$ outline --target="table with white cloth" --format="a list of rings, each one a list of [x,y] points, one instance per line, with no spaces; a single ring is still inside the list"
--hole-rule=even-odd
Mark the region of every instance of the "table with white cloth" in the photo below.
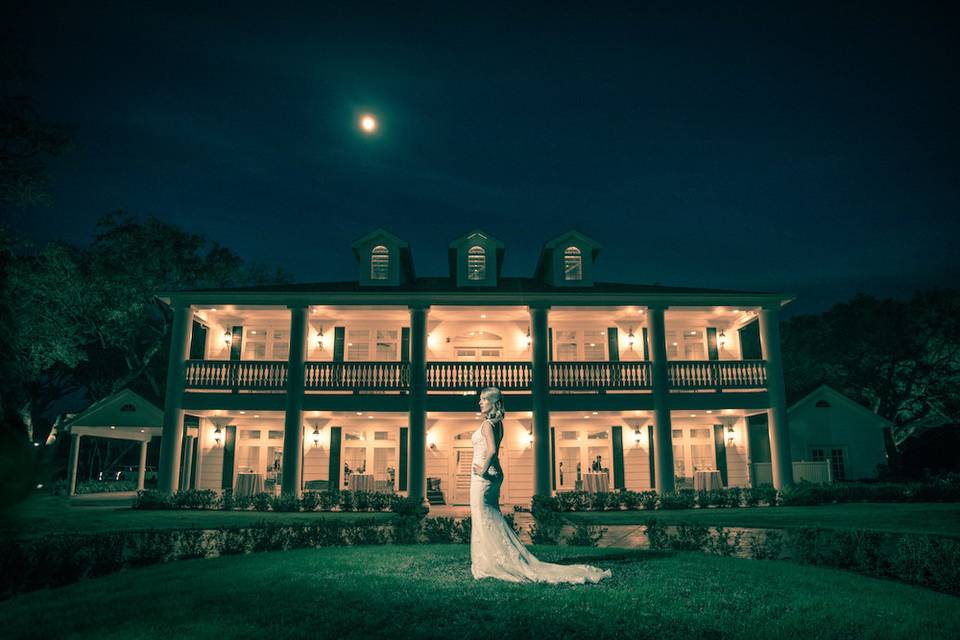
[[[375,490],[374,474],[349,474],[348,479],[348,489],[355,492],[359,491],[372,492]]]
[[[723,488],[720,472],[719,470],[699,470],[694,472],[694,491],[709,491]]]
[[[584,491],[590,493],[609,492],[609,481],[607,473],[597,472],[589,472],[583,474],[583,483]]]
[[[235,496],[252,496],[257,494],[263,492],[263,475],[259,473],[242,472],[238,473],[234,493]]]

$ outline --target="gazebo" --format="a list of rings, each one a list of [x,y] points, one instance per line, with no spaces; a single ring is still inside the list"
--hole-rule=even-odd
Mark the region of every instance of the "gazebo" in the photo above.
[[[71,434],[71,447],[68,465],[69,495],[75,495],[80,440],[81,436],[91,436],[141,442],[137,489],[144,489],[145,470],[148,444],[154,436],[160,437],[162,433],[163,411],[131,389],[124,389],[112,395],[97,401],[85,410],[67,420],[63,430]]]

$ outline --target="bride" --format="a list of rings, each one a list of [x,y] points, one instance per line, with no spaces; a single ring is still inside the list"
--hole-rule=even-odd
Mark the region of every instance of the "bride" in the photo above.
[[[499,506],[499,496],[503,481],[503,471],[497,454],[503,437],[504,409],[500,389],[488,386],[480,393],[479,408],[486,418],[472,436],[473,452],[473,469],[470,494],[471,516],[471,548],[472,574],[475,579],[490,577],[513,582],[594,583],[612,575],[611,571],[587,565],[565,565],[542,562],[532,555],[521,542],[514,531],[501,514]]]

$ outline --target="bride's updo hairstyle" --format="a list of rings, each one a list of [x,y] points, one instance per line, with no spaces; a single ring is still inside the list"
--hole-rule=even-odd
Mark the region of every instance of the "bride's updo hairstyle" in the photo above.
[[[494,422],[501,422],[505,414],[501,391],[496,387],[486,387],[481,392],[481,397],[485,397],[492,403],[492,407],[486,417]]]

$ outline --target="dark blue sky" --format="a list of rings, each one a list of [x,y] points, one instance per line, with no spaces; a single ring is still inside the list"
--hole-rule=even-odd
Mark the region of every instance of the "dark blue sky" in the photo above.
[[[842,8],[808,3],[710,3],[702,8],[676,8],[667,3],[575,4],[579,13],[550,5],[472,13],[438,6],[415,9],[407,3],[306,3],[300,8],[162,6],[29,2],[10,13],[6,22],[23,46],[35,75],[26,88],[45,117],[68,125],[76,149],[51,167],[56,204],[10,222],[15,230],[35,240],[88,240],[98,215],[117,208],[157,216],[229,246],[248,259],[285,266],[299,281],[354,279],[356,268],[349,244],[379,225],[410,241],[418,275],[444,275],[448,241],[477,226],[506,243],[504,275],[531,275],[541,243],[567,228],[576,227],[603,245],[597,268],[599,280],[795,292],[794,312],[819,310],[858,291],[900,297],[924,286],[955,286],[960,270],[953,249],[960,231],[957,22],[952,14],[915,2]],[[382,129],[374,138],[359,135],[355,118],[367,109],[380,116]]]

